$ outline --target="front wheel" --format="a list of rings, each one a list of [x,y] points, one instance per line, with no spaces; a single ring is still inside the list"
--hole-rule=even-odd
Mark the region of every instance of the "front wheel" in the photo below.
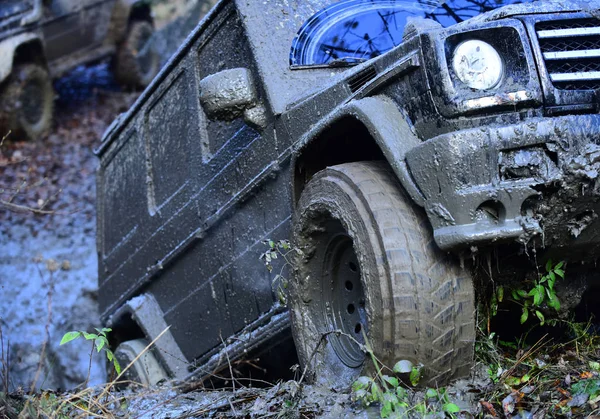
[[[450,379],[469,375],[473,360],[475,334],[474,319],[474,292],[470,273],[460,268],[452,258],[442,253],[434,244],[431,229],[425,216],[402,191],[401,186],[386,164],[377,162],[359,162],[330,167],[318,173],[307,185],[300,198],[294,220],[293,242],[305,253],[297,260],[295,278],[290,284],[289,300],[294,338],[302,366],[307,367],[316,382],[336,388],[348,387],[366,369],[373,369],[372,363],[361,348],[367,338],[377,358],[390,367],[400,360],[409,360],[415,364],[424,363],[422,385],[445,385]]]
[[[17,135],[22,135],[31,140],[37,140],[47,132],[51,125],[53,117],[54,99],[54,92],[51,80],[47,71],[44,67],[36,64],[24,64],[15,66],[9,79],[0,92],[0,139],[11,130]]]

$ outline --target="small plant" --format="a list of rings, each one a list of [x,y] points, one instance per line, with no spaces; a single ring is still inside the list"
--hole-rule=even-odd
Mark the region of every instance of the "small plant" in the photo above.
[[[401,382],[397,377],[383,374],[383,368],[389,369],[381,364],[375,356],[365,336],[366,345],[361,345],[370,357],[375,367],[376,374],[374,378],[363,376],[359,377],[352,385],[352,396],[354,400],[362,402],[366,406],[376,403],[380,404],[380,418],[405,418],[412,411],[420,414],[433,413],[439,410],[453,417],[461,410],[458,406],[450,402],[444,389],[435,390],[430,388],[426,391],[424,400],[412,406],[409,390],[403,387]],[[395,374],[408,374],[411,385],[417,386],[421,378],[422,364],[416,365],[407,360],[401,360],[396,363],[391,371]]]
[[[81,337],[85,338],[85,340],[92,341],[92,346],[90,356],[90,365],[88,371],[88,376],[85,383],[86,386],[89,380],[91,368],[91,364],[94,348],[99,353],[104,350],[106,357],[113,365],[117,374],[121,374],[121,367],[114,354],[110,349],[107,334],[113,330],[109,328],[103,328],[101,329],[95,328],[97,333],[90,333],[83,331],[75,331],[67,332],[61,339],[60,345],[62,345],[75,340]]]
[[[301,250],[292,246],[288,240],[283,240],[275,241],[268,239],[262,242],[269,247],[265,252],[261,254],[259,259],[263,261],[267,269],[271,273],[273,270],[273,261],[278,259],[280,257],[285,261],[278,274],[276,274],[273,280],[273,285],[277,284],[276,287],[279,300],[283,305],[287,305],[286,293],[285,291],[288,285],[288,280],[283,275],[285,268],[292,266],[292,262],[289,257],[292,252],[300,255],[304,254]]]
[[[558,278],[565,279],[564,260],[553,266],[552,260],[548,260],[545,267],[546,271],[545,275],[539,275],[539,278],[533,282],[531,289],[516,288],[510,289],[511,301],[522,306],[522,312],[519,323],[524,324],[531,317],[536,317],[543,326],[546,321],[545,317],[541,310],[544,304],[558,312],[561,306],[555,290],[555,283]],[[504,296],[505,292],[504,287],[498,287],[492,297],[490,306],[491,308],[491,317],[497,314],[498,305],[504,301]]]

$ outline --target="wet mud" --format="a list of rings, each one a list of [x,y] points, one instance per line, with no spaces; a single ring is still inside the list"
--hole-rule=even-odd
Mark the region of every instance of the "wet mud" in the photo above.
[[[59,343],[63,333],[72,330],[88,330],[99,325],[96,297],[97,287],[97,259],[95,247],[95,171],[98,163],[92,151],[102,133],[116,115],[126,109],[136,97],[135,93],[119,92],[105,63],[91,68],[80,68],[55,83],[58,109],[52,133],[40,142],[5,141],[0,150],[0,199],[10,205],[0,205],[0,324],[6,353],[4,362],[8,363],[10,391],[30,387],[35,380],[35,387],[59,389],[72,388],[84,382],[90,369],[90,383],[100,384],[106,380],[103,363],[96,355],[89,367],[90,346],[78,341],[60,348]]]

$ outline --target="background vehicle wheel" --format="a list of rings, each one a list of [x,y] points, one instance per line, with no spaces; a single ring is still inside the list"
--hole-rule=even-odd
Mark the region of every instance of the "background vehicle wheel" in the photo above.
[[[124,85],[138,87],[145,87],[150,83],[159,70],[159,57],[151,43],[151,38],[154,30],[151,24],[145,21],[134,21],[130,25],[126,38],[119,48],[116,55],[114,69],[116,78],[119,83]]]
[[[36,140],[43,136],[50,127],[52,122],[54,102],[54,90],[48,72],[42,66],[35,64],[24,64],[13,67],[13,72],[0,94],[0,113],[3,115],[0,122],[1,129],[7,132],[0,132],[0,138],[10,130],[17,135],[24,135],[29,139]]]
[[[475,334],[474,319],[474,295],[471,275],[436,247],[426,217],[403,192],[399,183],[386,164],[377,162],[359,162],[330,167],[318,173],[307,185],[300,198],[294,220],[293,242],[305,252],[298,261],[294,280],[290,282],[289,305],[291,310],[293,335],[302,367],[307,365],[315,382],[337,388],[345,388],[366,369],[373,369],[371,360],[366,359],[356,342],[364,343],[364,330],[377,357],[389,366],[402,359],[424,364],[422,384],[443,386],[449,379],[469,375],[473,359]],[[339,329],[343,334],[327,333]]]
[[[126,371],[119,381],[128,381],[138,383],[147,386],[154,386],[160,381],[168,379],[168,376],[150,349],[148,350]],[[122,369],[125,369],[147,346],[149,342],[145,339],[138,339],[127,341],[120,344],[115,351],[115,355]]]

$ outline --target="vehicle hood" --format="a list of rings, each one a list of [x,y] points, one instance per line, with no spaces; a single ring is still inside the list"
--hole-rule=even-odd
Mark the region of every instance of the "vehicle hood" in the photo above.
[[[531,3],[524,3],[509,5],[480,15],[469,20],[470,24],[477,21],[482,22],[492,21],[522,15],[542,14],[555,13],[582,12],[586,12],[595,17],[600,18],[600,1],[570,0],[544,0]]]

